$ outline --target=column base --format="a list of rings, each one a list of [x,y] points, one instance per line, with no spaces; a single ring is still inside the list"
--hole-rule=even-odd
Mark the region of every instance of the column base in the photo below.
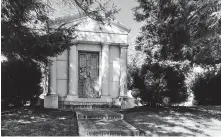
[[[101,95],[101,98],[104,99],[110,99],[112,97],[108,95]]]
[[[120,106],[122,110],[123,109],[127,109],[135,107],[136,105],[135,101],[137,101],[133,98],[130,98],[126,96],[120,96],[114,100],[114,102],[116,106]]]
[[[56,94],[52,94],[44,96],[44,108],[49,108],[58,109],[58,95]]]
[[[100,101],[101,100],[103,102],[112,102],[112,100],[111,96],[107,95],[101,95]]]
[[[123,99],[125,98],[128,98],[127,95],[121,95],[117,97]]]
[[[127,98],[122,102],[121,107],[122,109],[126,109],[133,108],[136,106],[136,99],[132,98]]]
[[[66,101],[74,101],[79,98],[78,97],[77,95],[76,95],[67,95],[67,97],[63,100]]]

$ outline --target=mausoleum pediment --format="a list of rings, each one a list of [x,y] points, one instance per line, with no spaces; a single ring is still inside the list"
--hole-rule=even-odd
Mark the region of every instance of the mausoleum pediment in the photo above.
[[[94,20],[90,18],[85,16],[80,16],[82,15],[78,14],[73,16],[68,16],[56,19],[52,22],[51,21],[51,26],[56,28],[63,24],[65,24],[65,25],[67,28],[75,25],[78,24],[76,28],[77,40],[84,41],[104,42],[117,43],[123,43],[127,44],[128,42],[128,35],[130,31],[130,29],[120,23],[116,21],[112,21],[104,23],[104,24],[100,22]]]

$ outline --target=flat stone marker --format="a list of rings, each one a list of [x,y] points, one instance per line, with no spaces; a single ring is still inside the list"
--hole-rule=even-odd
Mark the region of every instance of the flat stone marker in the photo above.
[[[76,110],[77,117],[78,121],[79,133],[80,136],[139,136],[139,130],[138,130],[134,127],[123,120],[123,114],[117,113],[110,110],[100,110],[92,109],[90,110]]]
[[[116,119],[121,120],[123,119],[123,114],[117,113],[109,110],[95,109],[89,109],[83,110],[84,109],[80,110],[76,110],[76,113],[77,119],[109,119],[114,120],[112,119],[118,120]]]

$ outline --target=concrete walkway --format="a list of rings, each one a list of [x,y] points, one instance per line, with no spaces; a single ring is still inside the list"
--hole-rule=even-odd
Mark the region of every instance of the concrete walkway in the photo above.
[[[75,110],[78,121],[79,133],[80,136],[139,136],[139,130],[138,130],[134,127],[123,120],[123,114],[118,113],[110,110],[110,109],[89,109],[85,110]]]

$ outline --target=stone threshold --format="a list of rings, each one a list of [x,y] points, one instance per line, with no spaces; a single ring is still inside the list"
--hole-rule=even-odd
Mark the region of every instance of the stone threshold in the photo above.
[[[68,96],[64,98],[59,98],[59,101],[68,102],[93,102],[91,103],[96,102],[105,102],[109,103],[113,102],[113,99],[108,96],[107,97],[95,98],[81,98],[74,96]]]
[[[104,101],[103,103],[103,100],[94,100],[90,102],[90,100],[77,100],[73,101],[59,101],[58,106],[59,109],[95,109],[102,108],[100,109],[105,108],[119,108],[122,106],[115,105],[115,103],[110,100],[108,101],[110,102],[106,102]]]
[[[140,131],[128,123],[123,120],[123,114],[118,113],[107,109],[106,110],[96,109],[86,110],[82,110],[78,109],[80,110],[75,110],[78,121],[79,133],[80,136],[139,136],[140,132]]]
[[[138,130],[123,120],[110,120],[100,119],[102,120],[94,119],[78,119],[79,133],[80,136],[139,136],[139,130]]]
[[[123,118],[123,114],[117,113],[109,110],[101,109],[96,109],[96,110],[95,112],[92,108],[91,110],[89,109],[85,110],[79,109],[80,110],[75,110],[77,118],[78,119],[105,119],[114,120],[112,119],[118,120],[122,120]]]

